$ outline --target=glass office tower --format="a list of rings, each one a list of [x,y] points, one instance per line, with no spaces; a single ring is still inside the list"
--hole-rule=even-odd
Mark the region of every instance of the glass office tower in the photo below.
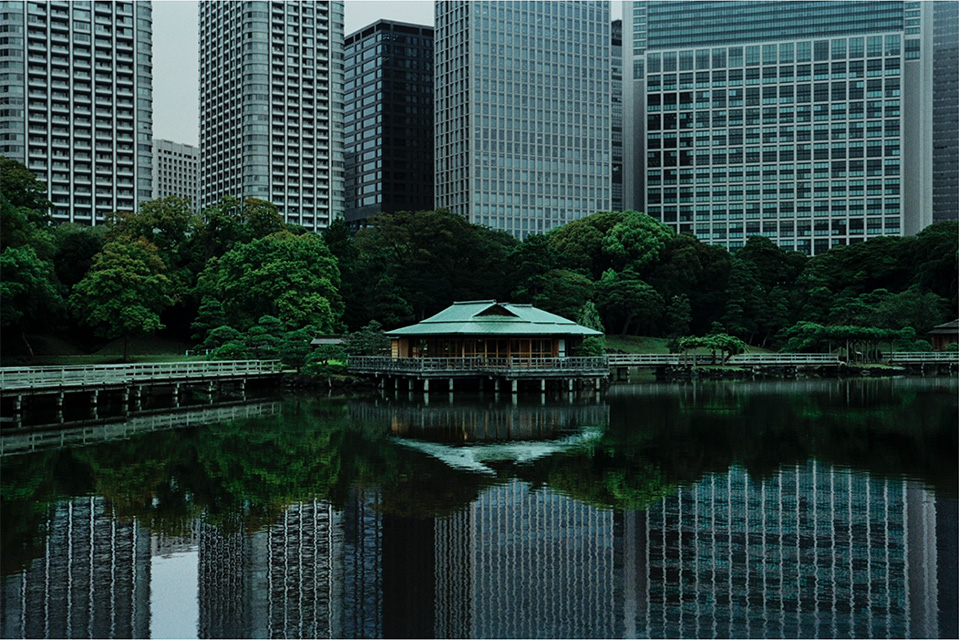
[[[26,165],[47,187],[47,198],[54,204],[51,213],[55,221],[100,225],[109,212],[137,210],[140,202],[151,199],[152,83],[152,11],[150,2],[40,2],[2,1],[0,5],[0,68],[0,153]]]
[[[612,161],[611,186],[611,210],[620,211],[624,210],[623,187],[623,158],[624,154],[623,125],[623,68],[622,45],[622,20],[616,20],[612,22],[611,45],[611,109],[611,123],[612,127],[611,142]]]
[[[784,248],[818,255],[833,246],[856,243],[878,235],[913,235],[932,222],[932,6],[918,2],[626,2],[625,65],[631,77],[625,84],[625,131],[633,151],[625,159],[626,207],[644,210],[674,229],[735,250],[750,236],[764,235]]]
[[[960,182],[958,182],[960,147],[958,143],[958,127],[960,95],[958,77],[958,62],[960,55],[958,38],[958,3],[951,1],[939,1],[934,4],[933,76],[935,80],[933,90],[933,215],[934,221],[958,219]]]
[[[436,3],[435,61],[436,121],[435,158],[436,170],[435,203],[480,224],[511,233],[520,239],[610,207],[611,191],[611,69],[610,56],[611,28],[609,3],[594,1],[524,1],[504,2],[456,0]]]
[[[200,2],[200,196],[202,209],[216,203],[223,196],[269,200],[277,206],[286,221],[313,230],[323,229],[343,211],[343,135],[342,131],[343,43],[343,0],[330,2]]]
[[[344,130],[345,134],[345,220],[353,226],[361,226],[370,217],[382,212],[429,210],[433,208],[434,169],[433,128],[434,124],[433,57],[433,27],[381,20],[346,37],[345,44],[346,65]]]

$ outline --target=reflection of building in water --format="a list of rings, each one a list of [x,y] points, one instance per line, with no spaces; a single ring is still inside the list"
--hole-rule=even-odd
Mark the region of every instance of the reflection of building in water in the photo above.
[[[463,514],[437,521],[434,530],[436,596],[434,636],[441,637],[609,637],[614,635],[614,556],[613,513],[600,510],[547,490],[533,491],[520,480],[514,480],[486,491]]]
[[[3,579],[0,631],[3,637],[89,637],[111,638],[148,637],[150,613],[150,534],[135,521],[117,520],[103,497],[83,497],[59,503],[52,508],[44,557],[34,560],[26,571]]]
[[[339,517],[328,502],[316,501],[289,506],[277,523],[262,531],[226,533],[210,525],[202,525],[199,538],[199,629],[201,637],[341,637],[339,603],[332,595],[339,591],[337,565],[342,553],[342,528]]]
[[[351,415],[359,420],[374,421],[389,425],[392,434],[402,436],[445,442],[477,442],[497,440],[518,440],[554,438],[585,426],[604,426],[609,424],[609,407],[605,405],[523,405],[501,404],[471,405],[418,405],[358,403],[351,406]]]
[[[377,509],[379,505],[379,493],[352,489],[341,518],[343,525],[343,588],[341,609],[343,618],[341,636],[353,638],[370,638],[383,637],[383,565],[381,552],[383,541],[383,517]]]
[[[933,497],[913,482],[872,478],[814,464],[781,470],[774,477],[756,483],[741,469],[732,468],[729,474],[708,476],[644,512],[623,513],[624,547],[624,631],[627,636],[706,637],[893,637],[938,636],[937,511]],[[940,585],[947,598],[957,599],[955,571],[951,586]]]

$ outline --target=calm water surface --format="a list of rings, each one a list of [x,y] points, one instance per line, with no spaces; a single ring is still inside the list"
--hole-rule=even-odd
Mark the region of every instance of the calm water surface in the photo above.
[[[442,396],[342,400],[299,396],[144,415],[37,435],[2,435],[2,577],[0,630],[7,637],[958,637],[958,380],[912,379],[619,385],[597,398]]]

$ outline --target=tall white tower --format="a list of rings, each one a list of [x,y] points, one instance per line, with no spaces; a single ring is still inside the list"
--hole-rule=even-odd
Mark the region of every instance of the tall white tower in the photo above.
[[[0,60],[4,60],[0,73],[0,154],[23,163],[46,185],[54,219],[92,225],[101,223],[110,211],[134,211],[141,201],[151,198],[152,86],[152,10],[149,2],[31,1],[0,1]]]
[[[296,2],[200,2],[200,207],[215,204],[222,196],[253,197],[271,201],[278,206],[286,221],[314,230],[323,229],[343,211],[343,1],[317,2]]]

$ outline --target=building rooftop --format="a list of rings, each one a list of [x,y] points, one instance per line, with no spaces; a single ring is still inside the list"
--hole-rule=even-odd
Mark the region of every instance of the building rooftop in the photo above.
[[[469,335],[533,336],[553,335],[600,336],[601,332],[585,327],[565,318],[536,308],[529,304],[499,303],[493,300],[455,302],[449,307],[417,324],[385,332],[388,336]]]

